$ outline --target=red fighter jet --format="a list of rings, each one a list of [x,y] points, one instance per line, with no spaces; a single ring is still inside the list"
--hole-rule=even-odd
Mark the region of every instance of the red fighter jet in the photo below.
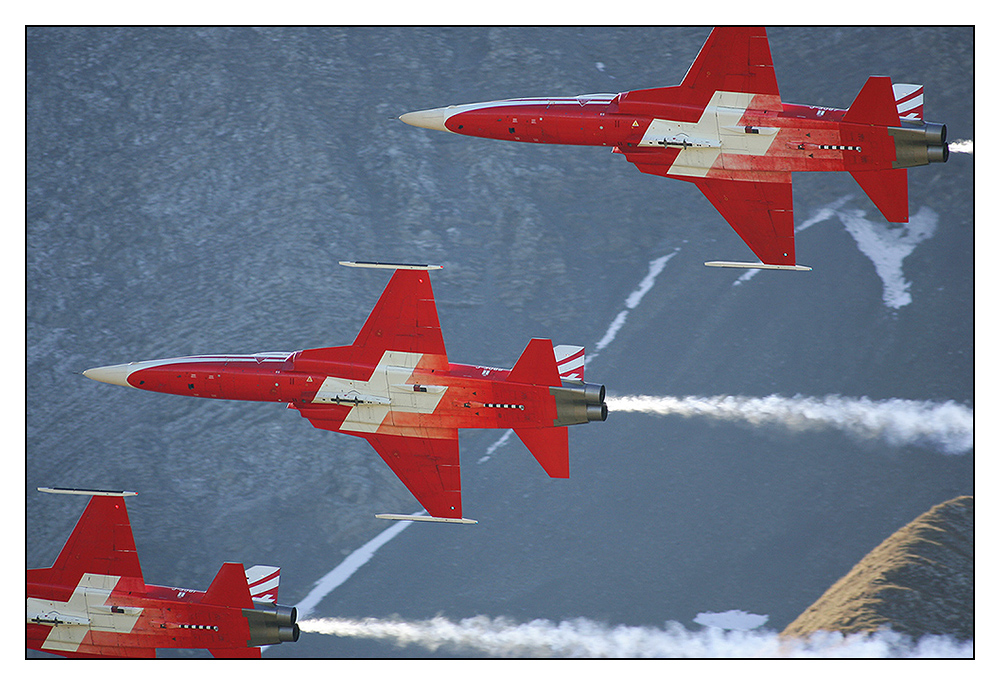
[[[91,495],[91,499],[53,567],[27,570],[26,647],[68,657],[91,657],[154,658],[157,648],[208,649],[215,657],[238,658],[260,658],[262,646],[298,640],[299,633],[295,608],[276,605],[279,577],[278,567],[256,566],[245,571],[240,563],[225,563],[206,591],[149,585],[144,582],[124,498],[137,493],[39,488],[48,493]]]
[[[297,410],[317,428],[365,437],[430,515],[378,514],[378,518],[476,523],[462,517],[458,428],[512,428],[551,477],[565,478],[569,476],[568,426],[606,419],[605,386],[584,383],[584,348],[573,346],[554,347],[549,339],[532,339],[511,370],[450,363],[447,357],[428,272],[440,266],[342,262],[346,266],[395,269],[381,297],[352,345],[288,352],[172,358],[102,367],[83,372],[91,379],[123,386],[193,397],[282,402]]]
[[[946,126],[923,122],[923,86],[892,84],[888,77],[872,75],[848,110],[781,103],[765,29],[761,28],[724,27],[714,29],[680,85],[610,94],[581,95],[576,97],[516,99],[451,106],[408,113],[398,118],[415,126],[473,136],[534,143],[606,146],[637,166],[641,172],[692,182],[700,189],[762,262],[709,262],[705,265],[798,270],[810,269],[795,264],[792,171],[849,171],[889,222],[908,222],[907,167],[947,161]]]

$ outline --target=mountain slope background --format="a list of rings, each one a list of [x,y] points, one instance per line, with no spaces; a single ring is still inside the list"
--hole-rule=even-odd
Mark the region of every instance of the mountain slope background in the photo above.
[[[874,223],[888,244],[908,236],[909,225],[888,225],[848,174],[795,174],[796,224],[816,220],[797,237],[798,262],[815,267],[808,273],[762,273],[742,282],[738,271],[703,267],[708,259],[751,260],[752,254],[693,185],[644,175],[608,150],[504,143],[411,128],[394,118],[410,110],[509,97],[611,92],[679,83],[709,33],[708,27],[346,27],[342,28],[29,28],[27,34],[26,421],[26,566],[51,565],[86,501],[37,493],[36,486],[138,490],[128,503],[145,576],[152,583],[204,589],[225,560],[282,566],[281,602],[294,604],[328,570],[388,525],[372,514],[416,511],[419,506],[364,440],[321,432],[284,407],[163,396],[94,383],[79,374],[92,366],[179,355],[301,349],[351,343],[388,279],[387,273],[340,268],[341,258],[434,263],[446,267],[432,275],[446,346],[454,361],[510,367],[532,336],[594,348],[654,259],[676,252],[615,338],[587,367],[587,379],[607,384],[609,394],[871,397],[973,403],[973,156],[954,153],[948,163],[910,170],[910,208],[933,213],[933,230],[902,262],[910,304],[887,306],[881,278],[846,226],[853,216]],[[412,526],[317,608],[322,615],[427,617],[503,615],[517,619],[586,617],[615,624],[691,623],[697,612],[738,609],[770,616],[768,626],[785,626],[890,533],[939,502],[973,493],[973,451],[948,455],[931,446],[861,439],[837,430],[800,431],[704,419],[613,413],[605,423],[571,429],[571,479],[551,481],[515,438],[482,460],[501,433],[462,430],[464,508],[478,526]],[[926,119],[947,123],[950,139],[974,139],[972,27],[779,27],[767,31],[783,101],[847,107],[871,73],[925,85]],[[299,643],[270,648],[266,656],[424,656],[426,652],[306,634]]]

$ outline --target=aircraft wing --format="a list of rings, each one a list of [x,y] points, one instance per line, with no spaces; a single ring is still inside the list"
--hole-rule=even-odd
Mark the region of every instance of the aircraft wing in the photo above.
[[[384,350],[389,350],[447,357],[429,276],[426,271],[410,270],[396,270],[354,342],[354,346],[378,351],[379,358]]]
[[[764,264],[795,265],[793,202],[791,177],[789,173],[787,181],[748,181],[717,178],[684,178],[693,181]]]
[[[779,93],[765,29],[761,27],[715,27],[680,85],[710,96],[716,91],[741,92],[779,97]]]
[[[426,270],[398,269],[393,275],[355,340],[351,346],[310,349],[299,353],[299,360],[331,360],[375,366],[386,351],[413,353],[423,355],[419,366],[424,369],[448,369],[448,361],[429,276]]]
[[[140,565],[125,503],[123,496],[93,496],[51,569],[37,569],[34,573],[47,575],[48,582],[62,580],[70,587],[74,587],[85,572],[132,579],[141,585],[143,581]]]
[[[690,106],[687,116],[695,122],[717,91],[754,94],[755,108],[781,110],[780,96],[766,33],[764,27],[727,27],[714,28],[680,85],[629,91],[620,95],[620,107],[623,112],[656,114],[661,105],[683,105]],[[683,112],[673,114],[684,120]]]
[[[457,519],[462,517],[458,429],[450,429],[451,438],[428,438],[387,434],[359,434],[366,438],[383,459],[431,516]]]

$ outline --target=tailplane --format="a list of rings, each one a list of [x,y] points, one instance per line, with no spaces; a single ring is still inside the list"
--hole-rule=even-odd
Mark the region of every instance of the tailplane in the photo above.
[[[871,171],[872,170],[857,170],[849,172],[881,212],[887,221],[897,223],[908,223],[908,180],[906,168]]]
[[[238,608],[252,608],[253,604],[243,566],[239,563],[227,562],[222,567],[212,582],[202,599],[201,603]]]
[[[859,143],[862,153],[868,148],[880,145],[888,146],[890,151],[897,146],[891,134],[881,140],[870,127],[900,128],[901,124],[897,100],[890,78],[886,76],[870,76],[843,118],[842,123],[855,126],[844,128],[845,135],[851,135],[850,143]],[[902,223],[908,222],[908,184],[906,168],[881,168],[877,169],[849,168],[850,173],[888,221]],[[897,148],[896,157],[900,154]]]
[[[569,463],[568,430],[564,425],[560,427],[530,428],[518,428],[514,431],[550,477],[557,478],[569,478]]]
[[[890,78],[886,76],[870,76],[850,107],[843,117],[843,122],[879,126],[900,126],[900,119],[897,109],[896,99]]]
[[[507,376],[507,381],[536,385],[561,386],[561,380],[551,340],[534,338],[529,343]]]
[[[581,381],[583,374],[583,348],[575,346],[561,346],[554,348],[549,339],[532,339],[508,375],[507,381],[561,388],[563,375],[578,374]],[[569,478],[568,432],[565,426],[538,428],[518,428],[514,431],[550,477]]]

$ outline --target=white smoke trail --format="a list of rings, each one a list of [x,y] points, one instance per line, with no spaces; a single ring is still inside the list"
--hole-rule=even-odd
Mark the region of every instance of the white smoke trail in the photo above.
[[[454,621],[439,616],[428,620],[323,618],[299,621],[300,631],[346,637],[388,640],[402,647],[413,645],[433,651],[443,649],[464,653],[473,652],[495,657],[531,658],[565,657],[570,658],[725,658],[824,657],[867,658],[973,658],[973,642],[960,642],[948,637],[929,637],[916,641],[906,636],[887,631],[866,635],[843,636],[839,633],[816,633],[808,639],[782,639],[775,632],[727,630],[713,627],[690,632],[677,622],[667,622],[663,629],[650,627],[612,626],[583,618],[555,622],[539,619],[520,624],[503,617],[493,618],[481,616]]]
[[[972,140],[962,139],[951,141],[948,145],[949,152],[955,153],[972,154],[974,145]]]
[[[865,439],[882,439],[894,446],[917,444],[929,445],[947,454],[960,454],[973,449],[973,410],[952,400],[941,403],[900,399],[874,400],[867,398],[846,398],[831,394],[821,398],[797,396],[790,398],[773,395],[761,398],[736,396],[682,397],[638,395],[606,398],[610,411],[637,412],[662,415],[697,416],[744,422],[754,425],[778,425],[790,430],[836,428]]]

